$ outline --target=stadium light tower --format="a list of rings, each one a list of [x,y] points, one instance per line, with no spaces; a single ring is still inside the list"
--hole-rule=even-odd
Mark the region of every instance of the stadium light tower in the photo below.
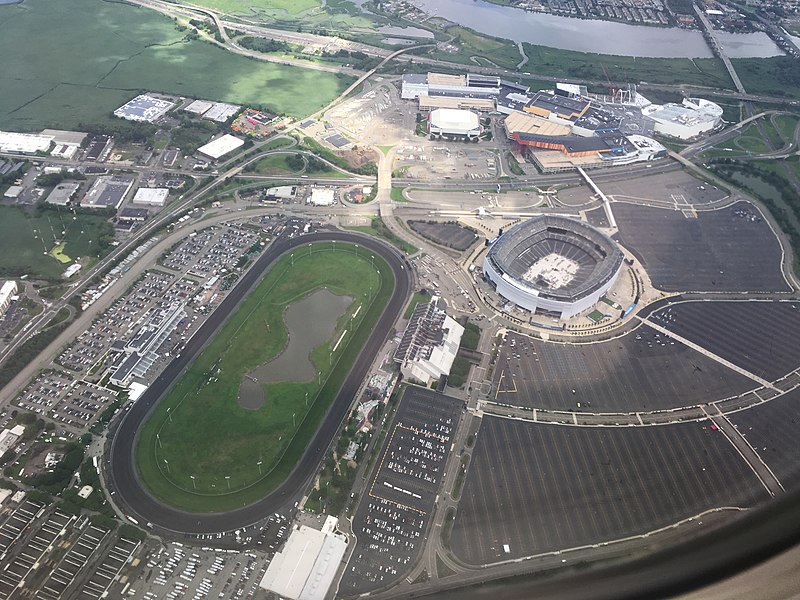
[[[359,246],[358,244],[354,244],[355,248],[356,257],[357,255],[358,257],[358,250]]]
[[[168,475],[170,473],[169,464],[167,459],[163,459],[166,466],[167,471]]]
[[[259,474],[261,477],[262,473],[262,464],[263,460],[262,462],[261,460],[257,462],[258,470],[259,470]]]
[[[196,482],[195,479],[196,479],[194,475],[190,475],[190,477],[193,483],[193,489],[197,490],[196,486]]]
[[[156,435],[159,448],[162,448],[162,444],[160,438],[160,433],[157,433]]]
[[[230,482],[230,476],[225,476],[226,482],[227,480],[227,485],[229,490],[231,489]]]

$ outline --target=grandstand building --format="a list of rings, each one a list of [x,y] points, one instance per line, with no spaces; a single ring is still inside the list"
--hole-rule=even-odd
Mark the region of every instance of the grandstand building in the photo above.
[[[464,328],[457,322],[445,313],[444,304],[438,296],[434,296],[429,303],[418,303],[414,310],[394,356],[395,362],[399,363],[403,376],[419,381],[427,386],[444,376],[448,375],[457,354]]]
[[[623,265],[623,253],[613,240],[588,224],[566,217],[544,215],[520,223],[500,236],[485,257],[483,267],[484,276],[502,297],[512,304],[534,313],[545,312],[566,319],[592,308],[616,281]]]

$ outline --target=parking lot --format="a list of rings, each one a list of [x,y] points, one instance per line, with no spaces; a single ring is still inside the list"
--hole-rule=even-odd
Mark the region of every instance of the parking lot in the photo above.
[[[470,229],[464,226],[454,222],[444,222],[438,223],[426,221],[408,221],[408,225],[415,231],[427,239],[432,241],[440,245],[460,251],[464,251],[477,241],[478,235]]]
[[[495,402],[519,407],[582,412],[626,412],[658,410],[688,406],[734,396],[758,386],[755,382],[688,347],[645,325],[619,338],[603,342],[584,344],[551,343],[514,333],[508,333],[497,358],[494,378]]]
[[[717,302],[684,302],[661,309],[652,315],[651,319],[657,323],[735,364],[769,381],[775,381],[800,367],[800,302],[783,302],[721,301]]]
[[[748,202],[740,202],[722,209],[706,212],[698,212],[696,218],[686,217],[683,211],[662,209],[617,202],[612,206],[619,228],[618,241],[635,255],[647,271],[655,287],[661,290],[683,292],[688,291],[743,292],[790,291],[781,271],[781,247],[775,235],[757,208]]]
[[[680,209],[689,206],[702,206],[725,198],[727,193],[708,183],[697,179],[687,172],[683,171],[671,171],[671,172],[627,179],[616,178],[612,181],[604,181],[600,186],[604,193],[619,200],[646,201]]]
[[[419,138],[397,147],[394,169],[403,170],[403,178],[421,180],[473,180],[478,183],[483,180],[493,180],[497,178],[499,170],[499,161],[496,151],[490,142],[469,143],[441,141],[443,140],[430,141],[423,138]]]
[[[484,415],[451,534],[454,554],[469,564],[478,565],[585,545],[599,544],[631,535],[642,534],[720,506],[751,506],[768,498],[767,492],[725,436],[707,422],[635,428],[593,428],[531,423]]]
[[[210,547],[191,547],[175,542],[150,551],[136,576],[132,580],[125,597],[140,600],[176,600],[182,598],[190,598],[201,600],[208,598],[252,599],[258,590],[258,585],[268,565],[267,555],[261,552],[217,549]]]
[[[800,454],[800,437],[797,433],[797,426],[800,421],[800,387],[760,405],[729,415],[729,419],[769,467],[786,489],[793,489],[800,479],[800,464],[797,459]]]
[[[406,389],[388,434],[386,443],[375,464],[353,521],[357,544],[340,586],[340,592],[348,597],[380,588],[398,580],[413,566],[414,558],[426,536],[426,529],[443,474],[443,469],[452,443],[451,436],[461,416],[463,402],[426,389],[411,386]]]

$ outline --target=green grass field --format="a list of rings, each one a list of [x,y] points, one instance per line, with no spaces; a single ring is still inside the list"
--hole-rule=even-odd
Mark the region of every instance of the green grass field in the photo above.
[[[332,74],[252,60],[229,52],[205,42],[184,40],[186,32],[179,31],[171,20],[154,12],[122,3],[97,0],[76,0],[66,3],[52,3],[41,0],[27,0],[22,4],[0,6],[0,54],[4,59],[0,77],[0,129],[38,130],[44,127],[72,128],[81,123],[108,122],[114,109],[143,90],[270,107],[277,112],[297,116],[310,114],[338,95],[351,80]],[[36,32],[35,42],[30,41],[31,32]]]
[[[789,142],[794,140],[795,133],[800,117],[795,115],[778,115],[774,118],[778,132],[785,142]]]
[[[68,211],[46,211],[39,214],[26,212],[16,207],[0,206],[0,236],[7,251],[0,253],[0,276],[19,276],[27,274],[32,277],[52,280],[60,278],[66,266],[63,261],[56,258],[54,250],[62,238],[62,231],[67,231],[63,240],[64,244],[56,251],[72,259],[87,257],[97,257],[104,252],[104,240],[113,235],[112,225],[103,217],[88,215],[73,215]]]
[[[732,63],[747,92],[765,94],[790,98],[797,98],[800,94],[800,71],[797,67],[796,60],[788,56],[778,56],[780,57],[732,59]]]
[[[643,82],[665,84],[693,84],[713,87],[732,88],[733,84],[720,59],[668,59],[616,56],[584,53],[530,45],[526,43],[524,47],[529,60],[524,69],[536,75],[582,78],[601,81],[606,79],[600,64],[605,66],[611,80],[616,84],[631,82],[636,83]]]
[[[288,255],[279,260],[171,391],[165,397],[141,429],[136,450],[136,462],[143,481],[155,495],[171,505],[197,511],[223,511],[249,504],[265,496],[285,479],[305,449],[393,291],[393,274],[384,261],[376,256],[373,261],[363,249],[357,257],[353,245],[338,243],[334,251],[328,244],[315,244],[312,255],[295,250],[294,265]],[[311,358],[321,376],[305,383],[277,383],[265,385],[266,403],[256,411],[240,407],[236,396],[244,373],[278,355],[288,341],[282,314],[288,305],[324,286],[335,293],[357,298],[342,318],[332,340],[313,350]],[[330,347],[335,344],[344,328],[351,330],[339,346],[332,368],[329,364]],[[349,319],[358,304],[363,305],[351,329]],[[305,405],[306,392],[309,398],[307,413]]]

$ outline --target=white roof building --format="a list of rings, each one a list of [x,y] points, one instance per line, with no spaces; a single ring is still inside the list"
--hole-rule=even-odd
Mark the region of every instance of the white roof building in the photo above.
[[[37,152],[46,152],[50,149],[53,139],[52,137],[43,135],[0,131],[0,151],[5,152],[14,153],[33,154]]]
[[[3,195],[6,198],[12,199],[17,198],[21,195],[24,190],[23,186],[16,185],[12,185],[7,188]]]
[[[55,186],[46,199],[46,202],[54,205],[63,206],[67,205],[75,196],[80,186],[80,184],[76,182],[62,182]]]
[[[25,427],[21,425],[17,425],[10,429],[4,429],[0,434],[0,456],[14,447],[19,439],[25,433]]]
[[[244,141],[230,134],[226,134],[198,148],[198,152],[206,156],[215,160],[239,148],[244,145]]]
[[[154,206],[164,206],[165,203],[169,194],[169,188],[139,188],[136,193],[132,201],[135,204],[142,204]]]
[[[322,531],[311,528],[304,525],[292,532],[283,550],[275,555],[260,583],[260,587],[282,597],[294,600],[324,600],[346,550],[347,542],[342,535],[334,533],[328,518]]]
[[[464,329],[460,324],[446,314],[438,296],[434,296],[428,304],[419,303],[414,310],[393,359],[400,364],[403,376],[411,378],[428,385],[436,381],[443,375],[448,375],[457,354]]]
[[[642,114],[654,122],[655,133],[686,140],[696,137],[717,127],[721,123],[723,110],[719,105],[704,99],[685,98],[681,104],[668,103],[663,105],[651,105],[642,109]]]
[[[13,298],[17,293],[18,289],[16,281],[12,280],[6,280],[0,287],[0,314],[5,313],[9,306]]]
[[[214,103],[209,101],[201,100],[195,100],[183,108],[184,111],[192,113],[198,115],[202,115],[206,112],[212,107]]]
[[[215,103],[203,114],[203,118],[223,123],[238,112],[241,108],[241,106],[224,103]]]
[[[313,189],[310,197],[308,203],[314,206],[332,206],[336,203],[335,196],[335,189],[319,188]]]
[[[429,133],[432,135],[441,135],[446,136],[451,135],[472,137],[476,137],[480,135],[480,125],[478,115],[472,111],[459,109],[443,108],[432,110],[429,116]]]

